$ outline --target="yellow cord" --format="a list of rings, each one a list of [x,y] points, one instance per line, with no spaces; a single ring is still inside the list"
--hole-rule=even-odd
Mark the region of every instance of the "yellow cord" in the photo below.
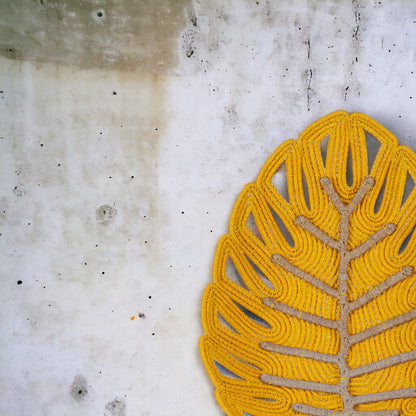
[[[335,356],[340,352],[340,336],[336,329],[309,322],[306,318],[311,315],[335,321],[339,319],[339,300],[322,289],[338,290],[339,252],[296,223],[296,218],[302,216],[334,240],[339,238],[341,215],[321,184],[321,178],[329,178],[342,203],[348,205],[367,176],[374,178],[375,184],[353,210],[349,219],[348,251],[358,247],[390,222],[397,227],[395,231],[368,249],[365,253],[350,261],[348,268],[348,303],[355,301],[409,265],[416,268],[416,231],[403,249],[402,244],[416,225],[416,190],[402,203],[407,174],[416,180],[416,155],[406,147],[398,145],[397,140],[390,132],[366,115],[337,111],[315,122],[302,133],[297,141],[289,140],[280,145],[265,164],[255,182],[246,185],[235,204],[230,221],[229,234],[219,240],[213,267],[213,282],[205,289],[202,305],[202,322],[205,335],[199,340],[202,359],[216,389],[217,400],[228,416],[244,416],[244,412],[258,416],[296,415],[293,405],[297,403],[337,412],[342,410],[343,404],[340,394],[311,391],[301,388],[281,387],[263,382],[261,376],[267,374],[280,378],[336,385],[342,380],[337,363],[308,358],[306,351]],[[411,273],[348,315],[348,333],[352,336],[414,310],[416,306],[416,273]],[[397,355],[416,350],[416,319],[410,319],[349,346],[347,358],[348,368],[353,369]],[[349,379],[348,393],[353,396],[416,387],[416,358]],[[369,411],[398,409],[403,416],[416,416],[416,399],[408,397],[361,404],[356,409]],[[286,170],[288,200],[283,197],[273,184],[273,175],[284,166]],[[366,137],[369,133],[381,144],[372,166],[368,166]],[[295,316],[268,306],[262,301],[267,297],[300,313]],[[262,343],[286,347],[299,352],[299,356],[268,350]],[[227,261],[233,263],[243,284],[233,281],[226,273]],[[321,142],[328,137],[325,161],[321,155]],[[352,178],[347,178],[348,158],[352,161]],[[316,287],[307,281],[308,275],[323,285]],[[255,225],[246,221],[253,216]]]

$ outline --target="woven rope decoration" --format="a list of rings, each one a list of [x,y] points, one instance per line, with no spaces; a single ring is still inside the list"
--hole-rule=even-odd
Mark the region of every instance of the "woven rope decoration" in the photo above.
[[[288,140],[277,149],[263,167],[255,183],[248,184],[241,193],[232,212],[229,231],[218,243],[213,272],[213,283],[206,288],[203,298],[202,318],[205,335],[200,339],[200,350],[206,368],[216,388],[216,398],[228,416],[269,416],[276,415],[359,416],[416,415],[416,232],[416,188],[408,189],[416,178],[416,155],[407,147],[399,146],[395,137],[378,123],[362,114],[338,111],[319,120],[306,129],[296,141]],[[280,193],[273,184],[275,173],[287,171],[287,195]],[[369,163],[367,142],[371,138],[380,146],[373,162]]]

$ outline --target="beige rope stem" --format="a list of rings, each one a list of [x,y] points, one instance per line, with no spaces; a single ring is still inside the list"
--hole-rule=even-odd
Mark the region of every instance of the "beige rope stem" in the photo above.
[[[414,396],[415,389],[413,388],[356,396],[351,395],[348,389],[350,378],[381,369],[389,365],[413,360],[416,356],[415,352],[399,354],[386,360],[382,360],[353,369],[347,365],[347,358],[351,346],[394,326],[416,318],[416,309],[386,321],[353,335],[349,334],[348,327],[348,317],[350,313],[364,305],[384,291],[412,274],[413,267],[407,266],[353,302],[348,301],[348,268],[351,260],[362,255],[387,236],[394,232],[396,228],[394,224],[388,223],[359,246],[352,250],[348,250],[349,226],[349,218],[352,213],[359,205],[367,193],[374,185],[374,178],[368,177],[364,180],[349,204],[344,204],[341,200],[329,178],[323,177],[320,181],[326,192],[341,216],[340,225],[339,240],[335,240],[313,224],[305,216],[298,216],[295,223],[312,234],[324,244],[338,251],[340,259],[338,277],[339,286],[337,290],[330,287],[298,269],[278,254],[272,255],[271,259],[273,263],[280,264],[283,268],[338,299],[340,315],[338,320],[331,320],[307,313],[303,313],[293,308],[278,302],[269,297],[264,298],[263,303],[276,311],[284,313],[314,324],[338,330],[340,339],[340,347],[337,356],[294,348],[280,346],[270,343],[261,343],[260,347],[268,351],[327,362],[337,364],[340,374],[340,382],[336,385],[306,381],[288,379],[267,374],[261,374],[261,380],[265,383],[282,387],[297,388],[312,391],[340,394],[343,404],[343,410],[335,413],[340,416],[361,415],[369,413],[355,410],[354,405],[375,401],[379,401],[397,398],[406,398]],[[326,410],[299,403],[293,403],[293,411],[318,416],[334,414]],[[379,416],[400,414],[397,410],[373,412]]]

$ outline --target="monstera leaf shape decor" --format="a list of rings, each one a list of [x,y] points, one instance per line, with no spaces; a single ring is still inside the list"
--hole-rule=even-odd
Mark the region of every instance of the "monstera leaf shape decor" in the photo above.
[[[398,145],[396,138],[378,123],[362,114],[338,111],[314,123],[301,134],[297,141],[288,140],[277,149],[263,167],[255,183],[248,184],[241,193],[232,212],[229,231],[218,243],[213,272],[213,281],[204,292],[202,312],[204,335],[199,342],[204,363],[215,386],[217,400],[228,415],[243,416],[301,415],[333,416],[362,415],[416,415],[416,232],[416,188],[412,188],[416,175],[416,155],[408,148]],[[287,192],[279,191],[274,184],[276,175],[286,172]]]

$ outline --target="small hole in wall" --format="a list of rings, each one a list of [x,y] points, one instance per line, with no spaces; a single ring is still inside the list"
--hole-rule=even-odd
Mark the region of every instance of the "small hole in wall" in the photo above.
[[[21,285],[22,283],[21,279],[20,281],[19,279],[17,282],[18,285]]]
[[[97,9],[92,12],[92,18],[98,23],[104,23],[106,16],[105,10],[101,8],[99,9]]]
[[[71,396],[77,401],[79,402],[84,399],[84,397],[88,394],[87,385],[86,379],[82,376],[80,375],[75,376],[75,377],[70,389]]]
[[[111,222],[113,221],[117,214],[117,210],[111,206],[107,204],[103,205],[96,210],[96,219],[99,224],[107,225]]]
[[[107,403],[105,407],[106,412],[105,410],[104,416],[125,416],[126,414],[126,405],[123,399],[116,398],[111,402]]]

